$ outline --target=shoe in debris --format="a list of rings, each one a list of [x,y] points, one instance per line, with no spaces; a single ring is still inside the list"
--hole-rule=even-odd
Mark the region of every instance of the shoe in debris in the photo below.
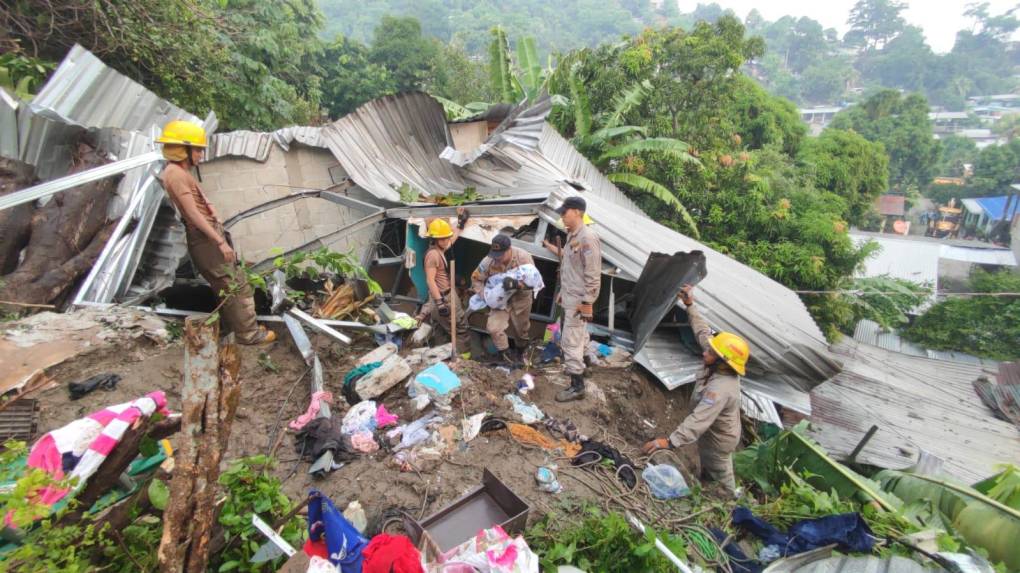
[[[559,392],[556,396],[556,401],[561,402],[566,402],[583,399],[586,394],[584,380],[582,376],[574,373],[571,377],[571,386],[565,390]]]

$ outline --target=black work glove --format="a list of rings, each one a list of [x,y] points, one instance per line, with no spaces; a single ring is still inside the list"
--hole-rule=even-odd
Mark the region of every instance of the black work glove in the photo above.
[[[507,291],[520,289],[521,285],[520,281],[511,277],[504,277],[502,287]]]
[[[469,211],[465,208],[460,208],[457,212],[457,225],[459,229],[463,230],[470,215]]]
[[[450,307],[445,303],[438,306],[438,313],[440,317],[447,318],[451,315]]]

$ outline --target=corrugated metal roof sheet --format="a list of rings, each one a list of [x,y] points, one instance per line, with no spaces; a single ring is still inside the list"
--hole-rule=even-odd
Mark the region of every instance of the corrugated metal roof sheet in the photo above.
[[[409,93],[393,96],[386,96],[367,103],[322,130],[322,136],[327,146],[355,183],[382,200],[400,202],[399,188],[405,184],[425,195],[445,194],[462,191],[467,185],[454,165],[440,158],[442,151],[452,143],[442,107],[436,100],[424,93]]]
[[[1020,434],[1013,425],[995,418],[972,389],[972,382],[990,371],[982,366],[910,356],[845,338],[832,349],[844,362],[843,372],[811,391],[812,410],[810,435],[835,457],[846,458],[873,424],[880,428],[858,457],[859,461],[880,467],[901,469],[913,465],[921,448],[945,460],[944,473],[966,483],[972,483],[993,473],[996,464],[1020,459]]]
[[[246,157],[263,163],[268,159],[271,146],[275,144],[285,151],[289,150],[291,144],[295,141],[304,145],[322,148],[327,147],[321,133],[322,128],[310,126],[291,126],[272,132],[255,132],[243,130],[215,134],[210,137],[208,147],[202,162],[208,162],[219,158],[231,156]]]
[[[1006,362],[1000,363],[997,377],[999,385],[1000,384],[1020,385],[1020,361],[1013,362]]]
[[[1005,266],[1018,266],[1015,255],[1010,249],[1000,248],[978,248],[964,247],[952,245],[942,245],[940,255],[944,259],[955,260],[979,264]]]
[[[1000,417],[1020,427],[1020,385],[1000,384],[994,383],[986,379],[979,379],[974,382],[974,389],[985,404],[990,409]]]
[[[878,243],[881,248],[864,262],[863,270],[858,275],[864,277],[876,277],[885,275],[910,281],[919,284],[926,284],[933,289],[933,295],[938,286],[938,273],[941,245],[931,242],[912,240],[908,238],[851,232],[850,236],[856,246],[871,241]]]
[[[162,99],[141,85],[107,66],[90,52],[79,45],[75,45],[64,58],[58,68],[29,105],[37,114],[88,128],[112,127],[134,131],[147,132],[152,128],[161,129],[166,122],[176,119],[184,119],[198,123],[204,123],[199,118]],[[205,123],[208,133],[215,131],[215,116],[211,114]]]
[[[818,561],[790,570],[778,569],[774,571],[794,571],[798,573],[928,573],[928,568],[908,558],[896,556],[886,558],[873,556],[851,556],[841,555]]]

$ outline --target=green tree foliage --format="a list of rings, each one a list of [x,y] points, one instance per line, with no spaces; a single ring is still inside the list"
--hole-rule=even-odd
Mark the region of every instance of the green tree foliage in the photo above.
[[[988,146],[980,150],[974,162],[974,175],[968,182],[966,196],[990,196],[1007,194],[1011,192],[1010,185],[1016,181],[1020,171],[1020,140],[1015,140],[1003,145]]]
[[[1015,360],[1020,358],[1020,295],[994,296],[956,297],[947,299],[933,306],[902,333],[905,338],[926,347],[943,350],[954,350],[998,360]],[[1020,276],[1007,272],[990,273],[977,269],[971,277],[971,292],[984,293],[1020,293]]]
[[[852,333],[858,321],[865,319],[872,320],[885,329],[897,328],[908,325],[909,320],[908,313],[913,311],[926,300],[931,291],[930,286],[922,286],[907,280],[885,276],[854,279],[848,286],[848,292],[845,297],[853,312],[851,321],[844,325],[843,332]]]
[[[864,162],[882,163],[879,146],[845,135],[856,146],[848,152],[827,141],[802,153],[805,129],[791,103],[769,95],[759,85],[739,72],[743,63],[762,54],[762,39],[745,37],[743,26],[733,17],[724,15],[713,24],[699,23],[689,32],[680,29],[648,30],[628,41],[567,54],[550,81],[551,90],[570,99],[571,107],[554,110],[553,121],[596,164],[605,152],[586,147],[583,133],[596,133],[601,125],[597,118],[615,115],[622,87],[649,84],[648,93],[622,113],[621,127],[642,130],[641,137],[677,139],[688,143],[699,164],[653,153],[630,165],[642,175],[672,191],[694,219],[703,241],[791,287],[806,290],[838,290],[869,251],[854,246],[847,233],[852,204],[861,205],[885,184],[881,169],[867,168]],[[808,295],[804,297],[816,319],[832,337],[852,317],[852,308],[838,296]],[[642,193],[632,196],[653,218],[684,233],[689,227],[670,206]],[[844,172],[865,176],[865,182],[851,182]],[[818,187],[819,173],[828,187]],[[586,105],[592,114],[576,113]]]
[[[874,201],[887,189],[888,173],[888,158],[882,145],[870,142],[855,132],[827,128],[820,137],[807,140],[801,149],[799,160],[813,170],[816,188],[831,192],[843,199],[847,206],[846,218],[849,223],[856,226],[862,226],[873,209]]]
[[[891,187],[901,192],[925,189],[931,182],[939,155],[939,142],[933,138],[932,126],[928,116],[928,104],[924,97],[918,94],[902,95],[892,90],[884,90],[874,94],[863,102],[837,114],[830,126],[836,129],[851,129],[869,140],[883,144],[889,155],[889,181]]]
[[[396,84],[387,68],[372,61],[369,56],[369,48],[355,40],[339,36],[322,51],[319,61],[319,66],[328,81],[324,82],[322,101],[331,118],[338,118],[352,111],[362,104],[377,97],[396,92]]]
[[[270,129],[290,123],[309,123],[317,117],[321,77],[307,71],[319,45],[313,34],[322,27],[322,16],[313,0],[188,0],[180,2],[129,2],[121,0],[106,0],[88,3],[56,2],[17,2],[0,5],[0,20],[11,33],[9,43],[29,56],[58,62],[75,42],[81,44],[121,72],[181,106],[200,115],[215,109],[224,128]]]
[[[965,173],[965,165],[974,163],[978,154],[977,146],[973,140],[957,135],[949,135],[941,138],[939,161],[936,168],[937,175],[949,177],[963,177]]]
[[[893,0],[858,0],[851,10],[848,20],[850,27],[846,40],[849,44],[863,47],[869,50],[881,49],[900,34],[905,29],[905,21],[900,13],[907,8],[906,3]]]
[[[435,39],[423,35],[420,22],[412,17],[384,16],[375,30],[371,47],[368,54],[369,61],[376,65],[384,67],[388,71],[397,92],[422,90],[433,84],[435,79],[435,64],[439,51],[439,44]]]

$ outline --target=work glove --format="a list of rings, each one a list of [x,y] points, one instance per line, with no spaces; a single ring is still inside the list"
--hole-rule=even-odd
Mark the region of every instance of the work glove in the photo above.
[[[682,289],[678,295],[678,299],[686,306],[692,306],[694,302],[693,291],[694,286],[685,284]]]
[[[593,304],[588,304],[583,303],[578,305],[576,309],[582,320],[586,322],[589,322],[593,320]]]
[[[451,315],[450,307],[445,304],[441,304],[443,305],[438,306],[438,313],[440,317],[447,318]]]
[[[457,225],[459,229],[463,230],[470,215],[469,211],[465,208],[459,208],[457,211]]]
[[[657,438],[643,444],[642,453],[648,455],[658,450],[666,449],[670,449],[670,441],[666,438]]]
[[[520,289],[521,285],[520,281],[511,277],[504,277],[502,287],[507,291]]]

